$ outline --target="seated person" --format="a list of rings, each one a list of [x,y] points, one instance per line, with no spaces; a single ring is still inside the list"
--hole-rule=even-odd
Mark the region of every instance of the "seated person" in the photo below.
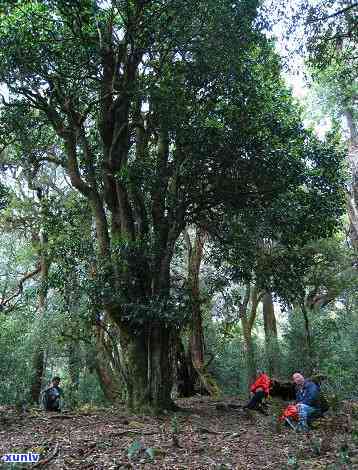
[[[63,394],[62,390],[59,386],[61,378],[57,376],[53,378],[49,387],[43,391],[43,402],[45,410],[50,411],[60,411],[60,398]]]
[[[302,374],[297,372],[293,374],[292,379],[295,385],[296,391],[296,400],[299,417],[298,429],[304,431],[309,430],[308,426],[312,421],[312,420],[322,416],[322,411],[320,408],[320,387],[315,383],[305,378]]]
[[[271,381],[267,374],[265,374],[263,370],[258,369],[256,373],[256,381],[252,384],[250,388],[250,392],[252,393],[252,397],[249,402],[243,409],[249,409],[256,410],[266,415],[266,411],[263,407],[263,400],[268,397],[270,389]]]

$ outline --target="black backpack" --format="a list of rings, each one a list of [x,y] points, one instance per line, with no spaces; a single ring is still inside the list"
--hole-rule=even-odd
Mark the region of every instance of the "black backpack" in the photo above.
[[[46,410],[50,410],[58,407],[58,402],[59,396],[53,392],[53,387],[48,388],[42,392],[42,402],[43,406]]]

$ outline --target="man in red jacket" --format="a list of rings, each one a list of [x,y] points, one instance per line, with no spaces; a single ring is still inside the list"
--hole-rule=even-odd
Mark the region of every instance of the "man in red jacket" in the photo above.
[[[264,414],[267,414],[262,405],[263,400],[269,395],[271,381],[267,374],[266,374],[261,370],[257,370],[257,377],[255,382],[250,386],[250,391],[253,395],[248,404],[243,409],[251,409],[256,410]]]

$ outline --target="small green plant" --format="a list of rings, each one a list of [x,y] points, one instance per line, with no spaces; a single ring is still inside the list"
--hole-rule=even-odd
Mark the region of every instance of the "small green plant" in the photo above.
[[[127,455],[130,461],[131,460],[138,458],[141,454],[141,456],[145,455],[151,459],[152,460],[154,460],[156,455],[160,453],[161,452],[159,449],[150,447],[146,448],[142,442],[137,440],[136,440],[132,442],[127,451]]]
[[[174,434],[178,434],[179,426],[179,425],[178,421],[177,416],[173,416],[171,420],[171,432]]]
[[[354,443],[358,444],[358,428],[354,427],[356,428],[353,428],[351,434],[353,442],[356,442]]]
[[[145,451],[148,456],[149,456],[151,460],[154,460],[156,455],[157,455],[158,451],[157,449],[153,448],[146,448]]]
[[[351,460],[349,454],[349,447],[347,442],[345,441],[343,441],[340,447],[339,452],[339,463],[342,465],[348,466],[348,469],[351,462]]]
[[[351,412],[352,418],[357,419],[358,419],[358,403],[357,405],[356,403],[352,405],[352,410]]]
[[[171,420],[171,429],[172,439],[172,443],[174,447],[179,447],[178,435],[179,433],[179,425],[178,420],[176,416],[173,416]]]
[[[299,470],[300,467],[299,466],[298,459],[294,456],[289,456],[288,460],[287,461],[287,469],[290,470]]]
[[[141,441],[135,440],[137,441],[132,442],[127,451],[127,455],[130,461],[131,460],[137,457],[144,449],[144,447]]]

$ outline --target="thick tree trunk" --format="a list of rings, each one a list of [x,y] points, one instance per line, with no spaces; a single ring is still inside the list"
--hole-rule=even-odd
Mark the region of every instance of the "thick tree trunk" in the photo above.
[[[266,292],[263,297],[262,303],[263,305],[264,330],[265,332],[265,348],[267,363],[268,374],[272,377],[273,376],[278,376],[279,372],[279,354],[280,354],[277,334],[277,330],[275,314],[273,301],[271,293]]]
[[[82,123],[75,119],[75,112],[69,116],[71,131],[64,134],[61,129],[57,130],[64,139],[67,158],[67,169],[72,185],[86,197],[90,205],[96,229],[97,245],[97,265],[103,293],[98,300],[99,311],[105,313],[119,329],[120,359],[120,369],[126,389],[127,407],[136,412],[152,413],[165,409],[174,409],[174,404],[171,398],[172,376],[170,353],[170,342],[176,340],[172,323],[162,312],[162,307],[170,297],[170,265],[176,241],[184,226],[184,201],[179,200],[178,176],[174,173],[169,160],[169,131],[155,112],[153,118],[159,130],[153,172],[154,181],[151,190],[143,196],[143,186],[140,175],[136,181],[120,177],[123,169],[127,173],[133,123],[132,117],[136,114],[136,145],[134,156],[142,166],[146,153],[146,143],[149,135],[141,115],[141,106],[134,95],[136,71],[141,59],[141,49],[132,50],[125,58],[121,80],[122,91],[117,90],[119,96],[113,96],[114,78],[121,68],[111,43],[112,37],[109,29],[103,32],[101,48],[103,72],[101,87],[99,130],[103,146],[102,179],[100,190],[96,176],[94,152]],[[158,315],[154,314],[148,321],[144,312],[151,309],[158,302]],[[86,171],[81,174],[79,148],[86,163]],[[134,23],[139,23],[136,15]]]
[[[170,349],[170,343],[174,340],[172,330],[157,321],[146,330],[138,331],[122,328],[120,332],[121,338],[121,343],[126,373],[127,405],[129,409],[133,411],[151,414],[155,414],[165,410],[173,410],[177,408],[171,398],[172,382],[172,369]]]
[[[190,349],[193,366],[197,373],[201,383],[210,396],[216,397],[220,396],[221,392],[219,387],[216,381],[208,371],[205,363],[204,352],[204,335],[203,331],[200,292],[199,279],[204,246],[207,235],[202,229],[196,228],[194,245],[192,246],[188,232],[186,232],[186,239],[188,251],[188,285],[191,302],[191,313],[192,315],[190,341]]]
[[[116,365],[113,369],[124,386],[125,392],[121,395],[125,397],[127,406],[132,412],[154,414],[166,409],[176,409],[171,397],[172,381],[171,341],[176,341],[174,330],[161,320],[147,322],[144,318],[127,320],[123,318],[123,310],[121,304],[110,301],[104,301],[103,307],[107,318],[117,326],[120,353],[116,358]],[[154,262],[157,268],[151,278],[151,271],[138,261],[138,257],[128,259],[124,258],[119,266],[109,257],[108,261],[114,275],[108,277],[109,282],[119,283],[125,304],[137,309],[137,305],[147,305],[151,298],[160,305],[160,298],[167,299],[169,290],[169,270],[172,247],[167,244],[163,247],[158,247],[158,255]],[[98,361],[97,370],[101,382],[108,388],[112,376],[104,365],[103,361]],[[97,237],[101,240],[99,243],[101,256],[107,252],[106,246],[107,242],[97,230]],[[113,360],[112,353],[116,353],[108,342],[106,348],[109,352],[109,361]],[[120,239],[122,232],[116,233],[112,228],[112,237]],[[117,387],[114,380],[110,395],[113,396]],[[101,224],[100,219],[96,219],[96,226]],[[173,236],[172,246],[177,238]]]
[[[163,407],[166,409],[175,409],[176,407],[171,399],[172,381],[172,371],[170,357],[170,345],[172,338],[172,331],[164,326],[159,324],[152,327],[150,333],[148,345],[148,370],[149,394],[150,400],[156,412],[160,411]]]

